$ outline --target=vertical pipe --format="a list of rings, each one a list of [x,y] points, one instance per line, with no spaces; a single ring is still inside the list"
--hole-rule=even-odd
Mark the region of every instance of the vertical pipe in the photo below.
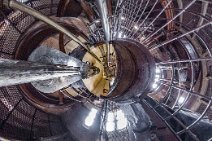
[[[69,66],[59,65],[47,65],[38,63],[23,61],[12,60],[6,59],[0,59],[0,73],[1,71],[0,78],[0,87],[15,85],[20,84],[28,83],[38,81],[47,80],[64,76],[76,75],[80,75],[80,69]]]
[[[107,48],[107,60],[109,64],[110,62],[110,45],[109,43],[111,39],[110,28],[108,17],[108,12],[107,1],[105,0],[96,0],[98,9],[100,15],[103,28],[105,36],[105,40]]]

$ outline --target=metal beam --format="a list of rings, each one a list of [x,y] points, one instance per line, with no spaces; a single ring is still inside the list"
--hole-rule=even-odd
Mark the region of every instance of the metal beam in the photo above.
[[[168,44],[174,41],[186,36],[194,32],[202,29],[206,27],[207,26],[211,25],[212,23],[212,21],[211,21],[207,23],[202,25],[202,26],[197,27],[192,30],[189,31],[183,34],[169,40],[163,42],[158,45],[151,47],[150,46],[150,50],[152,50],[156,49],[160,47],[164,47],[163,46]]]
[[[14,0],[4,0],[4,5],[5,5],[13,9],[19,10],[32,16],[46,23],[54,28],[59,31],[63,33],[69,37],[74,41],[80,45],[87,50],[87,52],[91,54],[97,61],[101,62],[97,56],[92,52],[90,50],[86,45],[82,42],[73,34],[67,29],[59,24],[48,17],[44,15],[36,10],[28,6]]]
[[[171,61],[168,61],[156,63],[158,65],[165,65],[169,64],[182,63],[187,63],[194,62],[207,61],[212,61],[212,58],[200,58],[196,59],[192,59],[184,60],[179,60],[173,61],[175,60]]]
[[[108,10],[107,1],[105,0],[96,0],[97,5],[98,9],[101,19],[101,21],[103,28],[105,36],[105,40],[107,47],[107,60],[109,64],[110,62],[110,45],[109,43],[111,39],[110,28],[110,26],[108,18]]]
[[[0,59],[0,73],[1,71],[0,78],[0,87],[27,83],[31,82],[47,80],[55,78],[73,75],[80,75],[80,70],[79,68],[75,68],[71,66],[57,65],[47,65],[38,63],[23,61],[14,60],[4,59]]]
[[[43,92],[48,93],[54,92],[63,88],[81,79],[89,77],[98,73],[99,72],[98,68],[94,67],[75,58],[61,52],[55,49],[42,46],[32,52],[28,59],[31,62],[19,60],[0,59],[0,87],[20,84],[33,82],[32,83],[33,86]]]
[[[14,60],[4,59],[0,59],[0,87],[14,85],[27,83],[31,83],[36,89],[45,93],[52,93],[70,85],[71,84],[82,79],[87,78],[98,73],[99,73],[99,69],[93,66],[83,62],[75,58],[63,53],[56,49],[50,48],[42,46],[35,49],[29,56],[28,61]]]
[[[171,19],[156,31],[153,33],[147,36],[148,37],[141,42],[143,43],[149,40],[150,39],[160,31],[163,29],[172,22],[176,19],[182,14],[196,2],[198,0],[192,0],[186,7],[179,12],[176,16]]]

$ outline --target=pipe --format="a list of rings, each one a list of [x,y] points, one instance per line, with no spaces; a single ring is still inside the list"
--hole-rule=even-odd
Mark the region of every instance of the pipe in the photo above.
[[[108,19],[108,12],[107,1],[105,0],[96,0],[98,9],[100,15],[103,28],[105,36],[105,40],[107,48],[107,62],[110,63],[110,45],[109,43],[111,39],[110,28],[109,22]]]
[[[82,63],[81,66],[77,67],[68,66],[64,65],[57,65],[52,64],[50,65],[39,63],[24,61],[20,60],[0,59],[0,87],[22,84],[26,83],[42,81],[46,80],[50,80],[62,77],[73,76],[73,81],[74,83],[74,78],[79,77],[82,79],[89,77],[98,73],[98,68],[97,68],[93,66],[89,66],[86,64]],[[71,79],[69,83],[72,83]]]
[[[48,80],[51,79],[66,76],[77,75],[81,75],[80,70],[80,68],[75,68],[70,66],[58,65],[46,65],[38,63],[24,61],[14,60],[4,59],[0,59],[0,73],[1,71],[0,78],[0,87],[15,85],[20,84],[28,83],[38,81]]]
[[[212,58],[197,58],[199,59],[195,59],[181,60],[168,61],[162,62],[157,63],[155,64],[162,65],[171,64],[180,63],[184,63],[195,62],[204,61],[208,61],[212,60]]]
[[[101,62],[97,56],[92,52],[91,52],[89,48],[76,37],[67,29],[59,24],[48,17],[46,16],[34,9],[21,3],[14,0],[4,0],[3,3],[5,5],[13,9],[19,10],[32,16],[46,23],[54,28],[59,31],[63,33],[69,37],[84,48],[85,48],[87,52],[93,56],[97,61]]]

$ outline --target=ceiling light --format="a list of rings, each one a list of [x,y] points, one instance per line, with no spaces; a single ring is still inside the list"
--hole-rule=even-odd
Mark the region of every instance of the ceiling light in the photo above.
[[[19,2],[24,3],[30,0],[16,0]]]
[[[125,20],[125,17],[121,16],[121,20]]]
[[[185,101],[185,97],[181,96],[180,98],[179,96],[178,103],[181,104]]]
[[[161,75],[157,74],[156,73],[155,78],[159,78],[160,76]]]
[[[138,30],[140,28],[136,25],[135,24],[134,29]]]
[[[122,36],[122,32],[119,32],[118,34],[118,38],[121,38]]]
[[[156,68],[156,73],[160,73],[162,71],[158,68]]]
[[[118,120],[121,119],[125,118],[124,114],[122,110],[118,110],[117,113],[116,119]]]
[[[127,127],[127,119],[125,118],[123,118],[117,121],[117,129],[119,130],[123,129]]]
[[[122,110],[118,110],[117,113],[116,120],[117,118],[117,129],[119,130],[123,129],[127,127],[127,120]]]
[[[85,125],[90,127],[93,123],[97,113],[97,109],[92,108],[87,117],[86,118],[84,124],[85,122]]]
[[[97,114],[97,109],[92,108],[90,112],[91,115],[93,116]]]
[[[155,81],[155,83],[159,81],[159,78],[155,78],[154,83]]]
[[[115,78],[112,78],[110,82],[110,86],[112,86],[114,83],[115,82]]]
[[[89,127],[93,124],[94,121],[93,118],[89,117],[88,116],[85,120],[85,125]]]
[[[114,113],[113,112],[109,112],[107,116],[107,121],[114,121],[115,117],[114,119]]]
[[[95,23],[100,23],[100,20],[96,20]]]
[[[107,122],[106,125],[106,130],[107,132],[111,132],[115,130],[115,123],[113,122]]]

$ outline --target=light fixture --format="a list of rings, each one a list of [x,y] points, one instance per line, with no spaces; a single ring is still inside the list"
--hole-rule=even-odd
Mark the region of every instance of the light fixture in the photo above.
[[[161,75],[157,74],[156,73],[155,78],[159,78],[160,76]]]
[[[140,28],[136,25],[135,24],[134,29],[138,30]]]
[[[115,78],[112,78],[110,82],[110,86],[112,86],[114,83],[115,82]]]
[[[125,17],[121,16],[121,20],[125,20]]]
[[[152,86],[153,89],[157,88],[158,86],[155,82]]]
[[[127,127],[127,120],[122,110],[119,110],[118,109],[116,118],[117,122],[117,130],[119,130],[123,129]]]
[[[178,100],[178,104],[182,104],[185,100],[185,97],[181,96],[180,96]]]
[[[88,116],[85,120],[85,125],[90,127],[90,125],[91,127],[94,121],[93,118],[89,117]]]
[[[114,118],[114,113],[113,112],[109,112],[107,116],[107,121],[114,121],[115,117]]]
[[[122,36],[122,32],[118,32],[118,38],[121,38]]]
[[[118,120],[117,123],[117,129],[120,130],[121,130],[127,127],[127,120],[124,116],[124,118]]]
[[[97,109],[92,108],[85,120],[85,122],[84,122],[86,126],[90,127],[91,126],[92,126],[97,113]]]
[[[115,130],[115,122],[114,124],[115,117],[113,112],[111,111],[112,112],[108,112],[107,116],[106,129],[107,132],[111,132]]]
[[[118,110],[114,112],[108,112],[107,116],[106,129],[107,132],[111,132],[115,130],[115,126],[116,128],[116,130],[121,130],[127,127],[127,120],[122,110]]]
[[[155,70],[155,74],[154,83],[152,85],[152,89],[154,89],[158,88],[161,75],[161,69],[158,67],[157,66]]]
[[[116,119],[119,120],[125,118],[124,114],[122,110],[118,110],[116,114],[117,114]]]
[[[95,23],[100,23],[100,20],[96,20]]]
[[[16,0],[19,2],[24,3],[30,1],[28,0]]]
[[[107,132],[111,132],[115,130],[115,123],[113,122],[107,122],[106,125],[106,130]]]
[[[159,81],[159,77],[157,79],[156,77],[154,81],[155,83]]]
[[[160,73],[162,71],[158,68],[156,68],[155,72],[158,73]]]

